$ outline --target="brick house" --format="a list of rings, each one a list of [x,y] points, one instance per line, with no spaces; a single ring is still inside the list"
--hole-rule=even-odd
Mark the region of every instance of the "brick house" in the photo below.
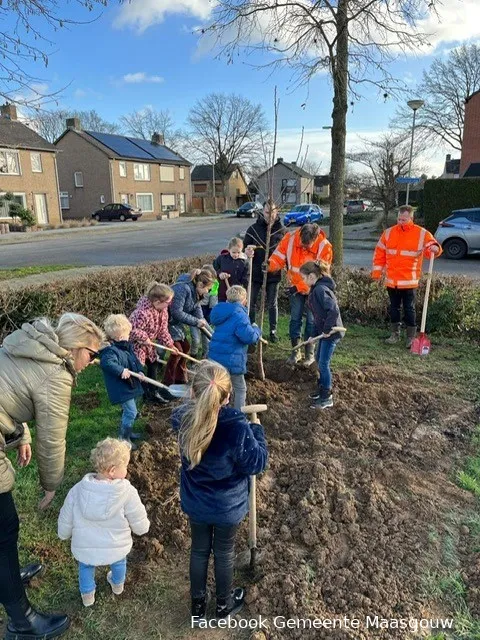
[[[295,162],[287,163],[280,156],[273,168],[273,197],[275,202],[279,205],[285,204],[292,205],[306,203],[311,203],[314,190],[314,176],[295,164]],[[260,197],[260,201],[266,201],[269,193],[270,177],[272,172],[272,168],[270,168],[258,176],[255,181],[258,193]]]
[[[468,170],[471,164],[480,162],[480,89],[465,99],[465,110],[463,138],[460,167],[460,175],[463,177]]]
[[[37,220],[37,225],[58,224],[62,222],[61,211],[59,201],[59,193],[55,147],[17,119],[17,111],[14,105],[7,104],[0,107],[0,196],[10,191],[14,196],[15,200],[33,212]],[[5,222],[12,221],[7,203],[0,206],[0,221]]]
[[[192,189],[192,207],[194,211],[206,211],[214,209],[213,194],[213,182],[215,178],[216,210],[231,209],[237,208],[242,204],[248,200],[248,189],[246,181],[242,171],[238,164],[233,165],[226,181],[225,194],[224,194],[222,182],[218,177],[218,171],[214,174],[214,166],[211,164],[207,165],[199,165],[195,166],[191,175]]]
[[[440,178],[445,179],[456,179],[460,177],[460,159],[452,159],[451,154],[447,154],[443,172]]]
[[[143,214],[142,219],[152,219],[162,213],[177,210],[182,213],[191,207],[190,163],[163,144],[163,137],[155,133],[151,141],[124,136],[82,130],[80,121],[76,118],[67,119],[67,129],[55,143],[58,154],[58,167],[61,207],[65,218],[88,218],[96,210],[109,203],[124,203],[141,208]]]

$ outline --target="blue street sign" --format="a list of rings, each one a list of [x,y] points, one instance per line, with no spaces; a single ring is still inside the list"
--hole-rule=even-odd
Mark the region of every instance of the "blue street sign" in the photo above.
[[[396,180],[397,183],[402,184],[418,184],[421,180],[421,178],[411,177],[398,177]]]

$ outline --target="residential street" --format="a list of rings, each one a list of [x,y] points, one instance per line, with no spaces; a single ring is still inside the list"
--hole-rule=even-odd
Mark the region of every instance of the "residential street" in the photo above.
[[[130,223],[115,223],[94,228],[76,230],[68,232],[57,232],[37,238],[24,236],[25,242],[14,244],[0,240],[0,268],[53,264],[65,264],[81,266],[104,265],[130,265],[139,263],[207,253],[215,253],[225,246],[229,238],[239,232],[244,232],[251,223],[251,219],[224,218],[196,219],[182,218],[160,222]],[[441,259],[436,263],[436,271],[448,274],[465,275],[480,278],[480,256],[466,260],[456,261]],[[371,264],[372,252],[368,243],[360,243],[367,249],[356,249],[353,241],[348,241],[345,253],[345,265],[368,268]],[[349,237],[361,236],[361,231],[346,227],[346,232]]]

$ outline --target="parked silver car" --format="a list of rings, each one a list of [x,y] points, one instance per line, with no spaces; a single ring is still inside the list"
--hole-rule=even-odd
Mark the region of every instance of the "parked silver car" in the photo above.
[[[462,259],[468,254],[480,252],[480,207],[478,208],[463,209],[452,211],[450,216],[440,222],[435,234],[435,237],[442,247],[446,258],[453,259]]]

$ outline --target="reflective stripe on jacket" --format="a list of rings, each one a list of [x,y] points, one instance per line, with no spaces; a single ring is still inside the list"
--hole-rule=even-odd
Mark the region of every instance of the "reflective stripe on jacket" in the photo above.
[[[429,259],[431,254],[430,249],[431,245],[437,245],[440,250],[437,257],[442,253],[442,249],[430,232],[424,228],[412,223],[408,225],[396,225],[385,230],[377,244],[374,252],[372,274],[373,279],[380,279],[384,271],[386,278],[386,286],[394,288],[414,288],[418,287],[422,271],[423,256]]]
[[[306,295],[309,291],[309,287],[304,283],[300,273],[300,267],[307,262],[321,260],[331,264],[333,257],[332,246],[326,238],[324,231],[320,231],[319,235],[312,245],[308,248],[302,245],[300,237],[301,228],[296,231],[286,234],[279,244],[269,260],[269,272],[277,271],[287,266],[287,278],[291,285],[296,287],[297,291]]]

